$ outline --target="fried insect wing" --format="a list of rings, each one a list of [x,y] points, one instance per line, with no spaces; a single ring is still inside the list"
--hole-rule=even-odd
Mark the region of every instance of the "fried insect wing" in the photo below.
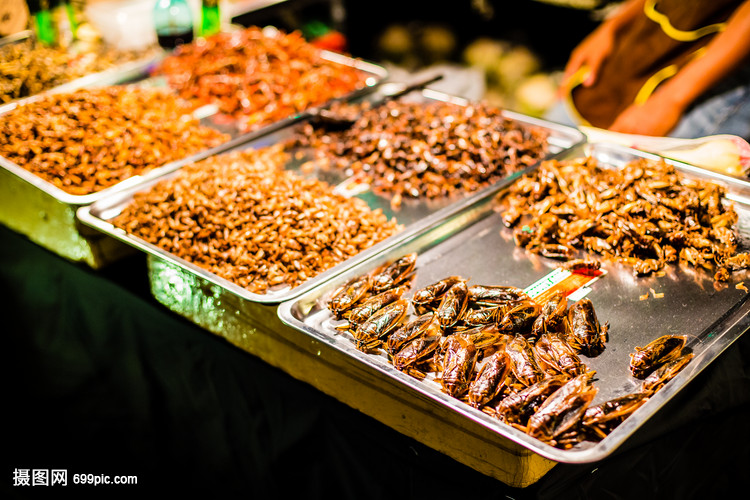
[[[687,339],[685,335],[664,335],[652,341],[644,347],[635,346],[635,352],[630,354],[630,370],[634,377],[639,378],[644,378],[657,368],[679,357]]]
[[[491,355],[484,361],[475,378],[470,384],[467,396],[470,405],[476,408],[480,408],[488,404],[501,393],[505,385],[506,376],[510,373],[511,365],[510,358],[504,350],[500,350]]]
[[[608,323],[601,325],[598,320],[593,304],[589,298],[583,298],[572,305],[569,310],[568,317],[567,340],[570,345],[579,352],[589,356],[594,356],[600,353],[604,349],[608,331]]]

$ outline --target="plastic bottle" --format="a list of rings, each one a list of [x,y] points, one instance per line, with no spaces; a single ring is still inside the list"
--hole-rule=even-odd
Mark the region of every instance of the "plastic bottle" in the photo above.
[[[202,18],[201,21],[201,28],[199,34],[200,36],[205,37],[218,33],[221,29],[221,25],[220,4],[219,0],[202,0],[201,13]]]

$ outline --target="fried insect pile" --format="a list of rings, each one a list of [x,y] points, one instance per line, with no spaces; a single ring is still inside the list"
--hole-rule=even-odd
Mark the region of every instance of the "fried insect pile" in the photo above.
[[[157,182],[149,189],[136,193],[132,201],[112,221],[113,225],[178,257],[197,265],[254,293],[267,293],[281,287],[295,287],[403,229],[395,219],[389,219],[378,209],[373,210],[363,200],[336,195],[329,184],[316,179],[307,179],[283,168],[288,158],[278,144],[266,148],[242,150],[216,155],[184,167],[174,176]]]
[[[333,131],[306,124],[293,142],[293,146],[312,147],[317,161],[343,170],[352,171],[354,181],[369,185],[375,193],[392,197],[392,205],[397,209],[403,199],[425,198],[432,199],[476,191],[535,163],[547,153],[547,132],[540,128],[521,125],[505,117],[499,108],[480,103],[464,106],[447,102],[418,103],[394,100],[372,108],[366,103],[361,105],[358,118],[353,125],[342,130]]]
[[[660,270],[670,263],[680,263],[712,271],[716,281],[728,281],[731,272],[750,267],[750,254],[738,251],[739,243],[737,233],[732,229],[738,218],[732,206],[724,202],[725,188],[714,183],[688,179],[666,162],[641,159],[631,162],[621,169],[601,168],[595,158],[589,157],[567,161],[551,160],[542,163],[534,173],[524,177],[499,196],[496,210],[502,214],[503,223],[514,230],[513,235],[518,246],[551,258],[570,259],[580,249],[630,265],[636,275],[646,275]]]
[[[571,304],[562,293],[553,294],[543,305],[535,302],[521,289],[513,286],[472,284],[460,276],[449,276],[410,293],[411,281],[415,274],[417,255],[412,253],[382,265],[371,272],[354,278],[334,292],[327,302],[328,309],[341,323],[337,328],[350,334],[357,349],[373,355],[384,355],[395,368],[421,380],[430,379],[440,385],[442,391],[551,445],[566,448],[586,439],[598,439],[598,431],[624,419],[638,405],[632,404],[626,412],[616,401],[592,414],[587,412],[598,390],[594,383],[594,372],[587,368],[580,356],[595,356],[606,347],[608,324],[599,322],[591,301],[585,298]],[[637,397],[639,405],[648,398],[645,393]],[[587,413],[591,430],[583,423]]]
[[[243,131],[252,131],[310,108],[344,96],[365,86],[367,74],[353,67],[333,62],[323,57],[322,51],[306,41],[299,30],[289,33],[252,26],[239,31],[221,33],[181,46],[163,62],[159,72],[166,76],[170,87],[176,90],[182,98],[199,105],[216,104],[221,112],[235,118]]]

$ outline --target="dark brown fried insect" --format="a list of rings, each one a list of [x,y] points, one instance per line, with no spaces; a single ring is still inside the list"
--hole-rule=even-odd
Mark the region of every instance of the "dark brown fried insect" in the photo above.
[[[509,308],[505,313],[498,323],[498,329],[502,332],[510,334],[518,334],[526,336],[530,335],[532,326],[539,315],[541,311],[541,306],[531,299],[521,301]]]
[[[587,298],[583,298],[572,305],[569,310],[568,317],[568,326],[566,338],[569,344],[577,351],[589,356],[595,356],[603,351],[607,339],[608,327],[608,323],[601,325],[598,320],[591,300]]]
[[[328,309],[338,318],[343,317],[343,313],[352,307],[370,291],[372,282],[370,275],[363,275],[354,278],[336,291],[328,302]]]
[[[454,325],[460,320],[467,308],[468,304],[468,289],[465,281],[459,281],[449,288],[444,294],[436,311],[438,319],[443,328],[449,328]]]
[[[372,280],[372,288],[374,292],[378,293],[399,284],[409,277],[416,265],[417,253],[410,253],[400,258],[393,262],[384,265],[373,273]]]
[[[405,344],[401,350],[393,356],[392,361],[394,368],[421,380],[426,376],[425,370],[432,369],[431,366],[435,352],[439,349],[442,337],[442,334],[432,334],[418,337]],[[427,364],[427,368],[422,367]]]
[[[515,335],[511,341],[506,344],[505,349],[511,360],[511,370],[519,382],[525,386],[529,386],[534,384],[545,378],[545,373],[540,367],[533,351],[531,344],[521,335]]]
[[[658,367],[679,357],[688,338],[683,335],[664,335],[652,341],[644,347],[635,346],[635,352],[630,354],[630,370],[634,377],[639,378],[644,378]]]
[[[545,442],[556,445],[556,439],[579,424],[585,412],[599,390],[592,382],[593,372],[579,375],[571,379],[546,399],[535,413],[529,419],[527,426],[527,433],[531,436]]]
[[[586,371],[586,367],[580,359],[574,349],[566,342],[562,336],[554,333],[543,333],[536,341],[534,345],[536,356],[541,366],[552,373],[557,374],[561,373],[573,377],[581,374]]]
[[[662,365],[650,373],[642,383],[641,392],[652,394],[660,389],[680,372],[694,357],[694,353],[686,353]]]
[[[442,344],[440,352],[441,356],[442,373],[438,379],[442,387],[443,391],[454,397],[459,398],[465,394],[469,387],[478,355],[478,350],[468,337],[460,334],[451,334]]]
[[[496,416],[505,422],[520,428],[524,431],[529,419],[538,409],[547,398],[565,384],[568,378],[562,375],[559,376],[547,377],[515,393],[512,393],[501,400],[496,407]]]
[[[585,432],[589,435],[589,439],[599,440],[604,438],[615,428],[648,400],[648,394],[642,393],[633,393],[623,396],[617,397],[590,407],[586,409],[581,422]]]
[[[566,295],[560,291],[555,291],[549,298],[541,308],[541,312],[534,322],[532,329],[532,337],[537,338],[547,332],[558,332],[564,325],[568,310],[568,300]]]
[[[428,309],[436,308],[446,291],[455,284],[465,280],[459,276],[450,276],[415,291],[412,297],[412,303],[418,312],[424,312]]]
[[[421,336],[438,336],[442,334],[442,329],[434,312],[428,312],[421,315],[401,326],[388,336],[386,347],[387,352],[392,356],[402,349],[405,344]]]
[[[400,325],[402,321],[406,316],[409,303],[407,300],[402,298],[382,308],[357,327],[353,334],[356,348],[363,351],[368,352],[373,350],[381,346],[389,333]]]
[[[467,396],[470,405],[476,408],[480,408],[488,404],[496,397],[500,394],[504,387],[506,378],[510,371],[511,365],[509,356],[504,350],[500,350],[485,359],[475,378],[470,384]]]

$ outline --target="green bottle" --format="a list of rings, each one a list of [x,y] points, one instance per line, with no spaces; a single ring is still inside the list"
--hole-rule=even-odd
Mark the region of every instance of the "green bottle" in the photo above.
[[[199,36],[206,37],[212,35],[221,31],[221,22],[219,0],[202,0],[201,18],[201,27]]]
[[[37,2],[29,2],[29,6],[32,16],[34,30],[39,41],[48,46],[52,46],[56,44],[57,40],[57,33],[52,18],[52,9],[49,0],[41,0]]]

